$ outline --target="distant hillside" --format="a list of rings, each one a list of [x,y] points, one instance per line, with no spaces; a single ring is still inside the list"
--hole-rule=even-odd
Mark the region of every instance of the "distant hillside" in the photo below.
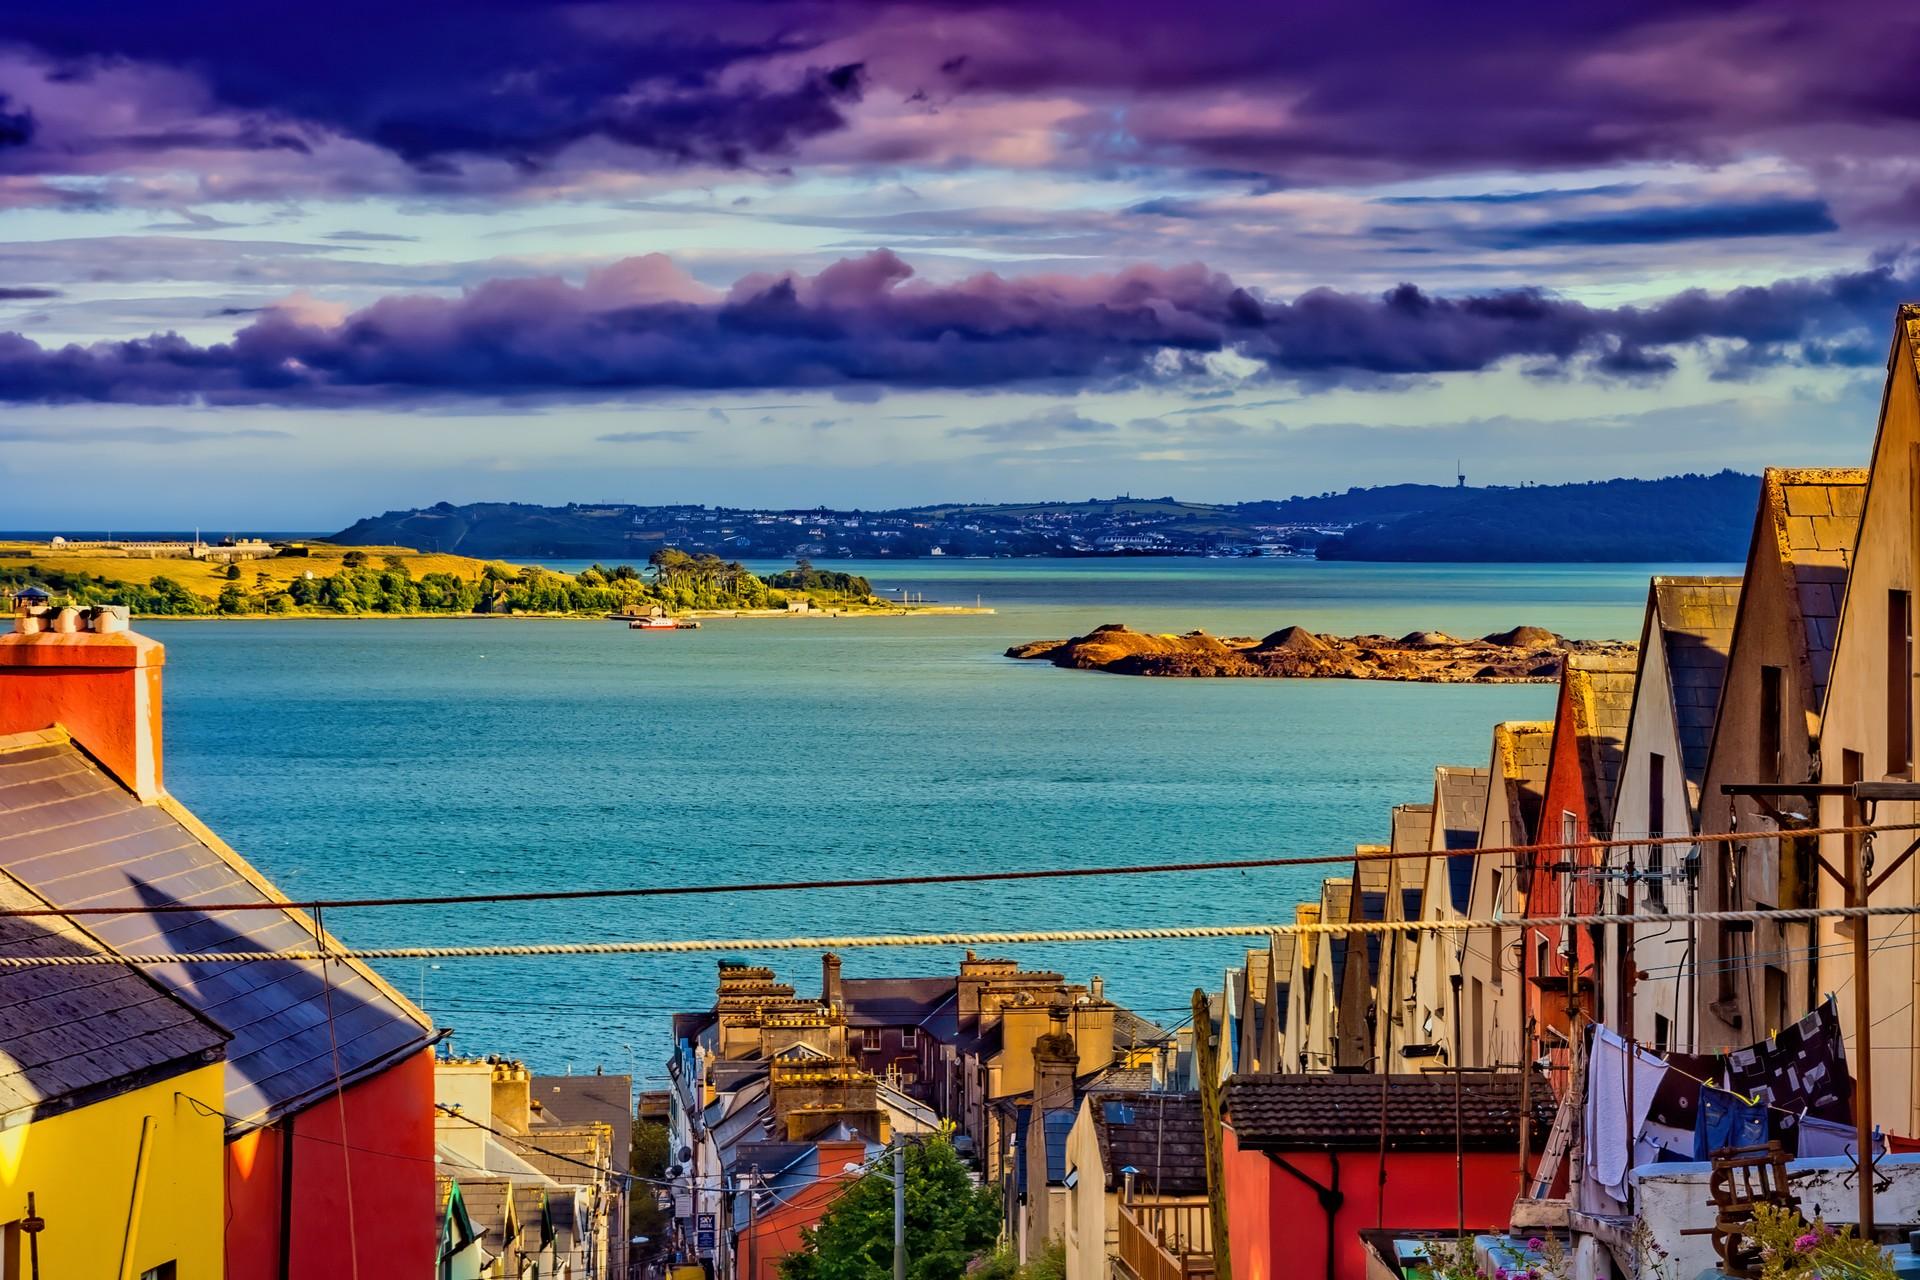
[[[1326,560],[1603,562],[1736,561],[1745,557],[1758,497],[1759,477],[1724,471],[1712,476],[1688,475],[1650,481],[1621,480],[1546,487],[1443,490],[1433,504],[1387,518],[1375,517],[1320,545],[1316,554]]]
[[[958,556],[1318,555],[1324,559],[1418,561],[1731,561],[1744,557],[1758,493],[1758,477],[1723,474],[1531,487],[1397,485],[1227,505],[1132,497],[1010,504],[954,504],[885,510],[758,510],[697,505],[583,504],[549,507],[512,503],[440,504],[363,519],[331,539],[346,545],[400,545],[482,558],[643,560],[666,545],[736,559]]]

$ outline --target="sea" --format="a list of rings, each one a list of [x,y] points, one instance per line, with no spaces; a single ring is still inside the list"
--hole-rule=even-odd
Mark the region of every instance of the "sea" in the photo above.
[[[1636,638],[1650,573],[1735,572],[1727,565],[1396,565],[1160,559],[833,562],[893,596],[994,609],[979,615],[711,620],[698,630],[647,634],[613,622],[491,619],[144,622],[141,628],[166,644],[166,780],[170,790],[295,899],[698,885],[1331,854],[1387,839],[1390,805],[1429,800],[1435,764],[1485,765],[1495,721],[1551,716],[1553,687],[1130,678],[1005,659],[1007,646],[1122,621],[1139,629],[1261,636],[1291,623],[1340,634],[1441,630],[1467,637],[1528,623],[1580,638]],[[1283,922],[1336,866],[639,899],[329,911],[326,923],[350,944],[381,946],[816,936]],[[377,968],[448,1028],[457,1053],[516,1056],[542,1072],[626,1072],[661,1088],[675,1011],[711,1007],[717,955],[692,954],[381,962]],[[1195,988],[1215,989],[1249,944],[1238,940],[993,946],[985,950],[1082,980],[1102,975],[1109,996],[1166,1028],[1186,1018]],[[952,973],[959,945],[847,950],[847,976]],[[819,954],[739,946],[728,956],[770,964],[804,993],[818,990]]]

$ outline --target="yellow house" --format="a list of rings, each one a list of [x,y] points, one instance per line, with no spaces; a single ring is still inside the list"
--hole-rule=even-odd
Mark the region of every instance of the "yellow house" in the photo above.
[[[113,963],[0,967],[0,1252],[4,1276],[84,1277],[106,1280],[217,1280],[224,1270],[224,1123],[220,1115],[227,1035],[131,966]],[[101,945],[63,916],[0,916],[0,957],[105,954]],[[47,905],[10,878],[0,874],[0,909],[40,909]]]
[[[1834,786],[1916,780],[1915,592],[1920,590],[1920,327],[1920,306],[1906,305],[1898,313],[1869,477],[1858,525],[1843,516],[1811,511],[1788,517],[1812,538],[1855,539],[1835,633],[1824,707],[1817,726],[1791,706],[1772,707],[1764,732],[1775,754],[1784,755],[1790,736],[1819,731],[1819,780]],[[1884,917],[1869,921],[1868,995],[1872,1043],[1870,1118],[1896,1133],[1920,1133],[1920,1085],[1916,1085],[1914,1048],[1920,1027],[1914,1004],[1920,973],[1908,919]],[[1808,990],[1789,993],[1787,969],[1770,965],[1752,976],[1760,1010],[1809,1008],[1820,992],[1835,991],[1856,1079],[1859,1066],[1852,941],[1857,925],[1828,918],[1820,922],[1816,969],[1805,975]],[[1876,840],[1873,903],[1913,903],[1920,888],[1915,862],[1901,856],[1912,835],[1896,829]],[[1855,836],[1821,836],[1819,853],[1835,869],[1851,872],[1861,849]],[[1829,795],[1820,801],[1819,826],[1856,825],[1867,814],[1848,797]],[[1913,823],[1920,804],[1881,803],[1872,816],[1880,825]],[[1815,873],[1820,905],[1842,905],[1849,892],[1826,875]]]

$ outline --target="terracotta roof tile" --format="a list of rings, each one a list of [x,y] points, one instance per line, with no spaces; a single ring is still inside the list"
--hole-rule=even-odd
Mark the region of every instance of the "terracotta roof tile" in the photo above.
[[[1137,1191],[1166,1196],[1197,1196],[1206,1194],[1206,1148],[1198,1093],[1138,1092],[1105,1094],[1089,1099],[1090,1117],[1099,1146],[1108,1190],[1119,1190],[1124,1182],[1122,1171],[1129,1167],[1138,1171],[1133,1182]]]
[[[1453,1150],[1456,1139],[1455,1078],[1449,1074],[1393,1075],[1384,1082],[1378,1074],[1284,1074],[1234,1077],[1226,1086],[1225,1113],[1241,1148],[1276,1150],[1375,1149],[1380,1144],[1383,1105],[1390,1150]],[[1516,1071],[1486,1074],[1466,1073],[1460,1080],[1461,1145],[1471,1150],[1503,1149],[1517,1144],[1522,1078]],[[1537,1075],[1532,1084],[1533,1134],[1536,1142],[1543,1140],[1554,1119],[1554,1101],[1545,1080]]]

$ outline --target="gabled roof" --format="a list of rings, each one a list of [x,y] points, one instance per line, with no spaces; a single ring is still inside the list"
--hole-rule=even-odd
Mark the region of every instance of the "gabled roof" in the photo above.
[[[142,802],[58,731],[0,737],[0,866],[52,904],[63,908],[136,903],[153,907],[236,902],[269,903],[285,901],[271,885],[175,801]],[[245,1131],[332,1095],[337,1082],[350,1084],[418,1051],[429,1043],[428,1019],[360,961],[315,962],[259,961],[151,966],[148,974],[175,996],[230,1033],[225,1110],[235,1118],[228,1130]],[[132,910],[115,916],[87,916],[89,932],[117,952],[276,951],[314,947],[315,925],[304,913],[291,908],[220,913]]]
[[[1353,893],[1352,880],[1345,878],[1330,878],[1323,881],[1320,918],[1330,922],[1349,920]],[[1332,963],[1331,978],[1336,1002],[1343,985],[1347,950],[1347,934],[1331,934],[1327,936]]]
[[[1458,1133],[1461,1146],[1469,1150],[1505,1150],[1517,1144],[1522,1086],[1519,1072],[1467,1073],[1458,1079],[1443,1074],[1393,1075],[1386,1079],[1371,1073],[1305,1074],[1301,1073],[1234,1077],[1226,1086],[1225,1113],[1240,1149],[1281,1150],[1378,1149],[1384,1132],[1389,1151],[1453,1151]],[[1544,1080],[1536,1075],[1531,1091],[1532,1133],[1538,1142],[1552,1126],[1555,1102]],[[1456,1112],[1456,1086],[1461,1094]]]
[[[634,1114],[629,1102],[632,1084],[630,1075],[533,1076],[529,1083],[531,1097],[541,1103],[544,1114],[560,1125],[577,1125],[592,1122],[606,1123],[613,1131],[611,1162],[616,1170],[623,1173],[628,1169]]]
[[[876,977],[843,978],[841,984],[843,1010],[849,1027],[919,1027],[947,1001],[957,995],[957,979],[953,976],[896,978]]]
[[[1449,850],[1471,849],[1477,845],[1484,822],[1488,769],[1457,766],[1440,766],[1435,768],[1435,797],[1433,822],[1442,848]],[[1467,912],[1473,876],[1474,857],[1470,854],[1455,854],[1448,857],[1447,876],[1448,895],[1453,910],[1458,913]]]
[[[1571,732],[1569,748],[1576,753],[1588,809],[1588,830],[1598,833],[1608,830],[1624,754],[1625,738],[1631,717],[1637,660],[1634,655],[1610,654],[1569,654],[1563,676],[1572,724],[1555,726],[1557,752],[1559,733]]]
[[[1803,641],[1811,701],[1806,710],[1817,716],[1822,710],[1849,569],[1864,509],[1869,470],[1865,468],[1794,469],[1770,468],[1763,475],[1760,507],[1747,572],[1770,559],[1786,573],[1789,606],[1795,613],[1795,634]]]
[[[1149,1195],[1182,1196],[1204,1195],[1207,1189],[1205,1140],[1198,1093],[1149,1092],[1126,1094],[1105,1094],[1087,1100],[1108,1191],[1123,1188],[1125,1169],[1136,1169],[1134,1188]]]
[[[1651,582],[1641,650],[1642,672],[1650,647],[1657,642],[1662,648],[1684,775],[1696,790],[1703,783],[1721,688],[1724,682],[1741,587],[1739,577],[1654,577]]]
[[[109,1097],[219,1060],[224,1054],[228,1035],[132,966],[117,963],[0,968],[0,1117],[28,1111],[39,1117]],[[108,950],[65,917],[0,916],[0,954],[12,957],[99,954]],[[15,910],[43,909],[45,902],[0,873],[0,908]]]
[[[1399,804],[1392,807],[1392,825],[1391,848],[1398,852],[1416,852],[1428,848],[1434,816],[1433,805],[1429,802],[1413,804]]]

